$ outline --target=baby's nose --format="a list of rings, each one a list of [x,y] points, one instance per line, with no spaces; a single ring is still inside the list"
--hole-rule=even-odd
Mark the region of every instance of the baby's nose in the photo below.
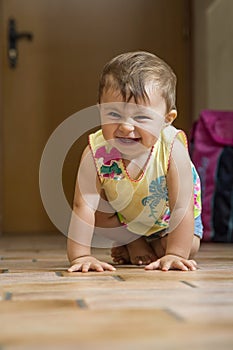
[[[128,133],[134,130],[134,125],[130,123],[123,123],[119,124],[119,129],[121,132]]]

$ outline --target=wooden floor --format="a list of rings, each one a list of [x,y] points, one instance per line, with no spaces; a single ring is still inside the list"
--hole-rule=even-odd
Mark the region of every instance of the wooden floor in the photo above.
[[[65,247],[65,236],[58,234],[42,235],[7,235],[0,237],[0,350],[20,349],[24,350],[33,349],[74,349],[83,350],[90,349],[113,350],[117,349],[130,350],[164,349],[179,350],[188,349],[233,350],[233,244],[203,244],[197,258],[199,268],[196,272],[165,271],[144,271],[143,268],[134,266],[118,267],[116,272],[92,273],[85,274],[65,272],[68,266]],[[99,250],[95,253],[111,262],[109,250]]]

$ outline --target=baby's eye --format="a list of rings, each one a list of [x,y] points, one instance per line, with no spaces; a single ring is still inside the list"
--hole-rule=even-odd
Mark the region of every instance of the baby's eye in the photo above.
[[[114,112],[109,112],[108,115],[109,116],[115,119],[119,119],[121,117],[118,113]]]
[[[138,116],[134,117],[135,120],[139,122],[146,121],[147,120],[151,120],[151,118],[150,117],[145,115],[140,115],[142,116]]]

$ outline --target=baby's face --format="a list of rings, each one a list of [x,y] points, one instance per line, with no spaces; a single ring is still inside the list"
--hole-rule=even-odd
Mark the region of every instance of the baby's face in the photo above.
[[[108,89],[110,90],[104,91],[101,99],[100,110],[103,135],[105,139],[111,143],[115,147],[119,149],[122,154],[137,154],[145,152],[154,145],[158,138],[161,130],[166,124],[166,106],[164,98],[159,95],[155,90],[151,91],[148,89],[147,93],[150,100],[146,102],[142,100],[137,105],[133,99],[128,102],[124,102],[122,97],[119,91]]]

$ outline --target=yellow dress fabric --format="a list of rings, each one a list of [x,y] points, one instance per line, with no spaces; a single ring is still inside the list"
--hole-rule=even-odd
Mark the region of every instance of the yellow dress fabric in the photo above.
[[[108,200],[111,205],[120,215],[121,220],[126,223],[129,231],[139,235],[149,236],[167,228],[169,224],[170,214],[166,178],[167,173],[169,166],[169,161],[173,143],[176,137],[187,147],[187,142],[185,134],[172,126],[168,126],[162,130],[158,140],[152,148],[150,156],[140,176],[136,179],[131,179],[126,169],[120,153],[116,148],[111,146],[104,138],[101,129],[89,136],[89,143],[93,156],[100,181]],[[199,216],[201,212],[200,187],[200,179],[192,163],[194,186],[194,217]]]

